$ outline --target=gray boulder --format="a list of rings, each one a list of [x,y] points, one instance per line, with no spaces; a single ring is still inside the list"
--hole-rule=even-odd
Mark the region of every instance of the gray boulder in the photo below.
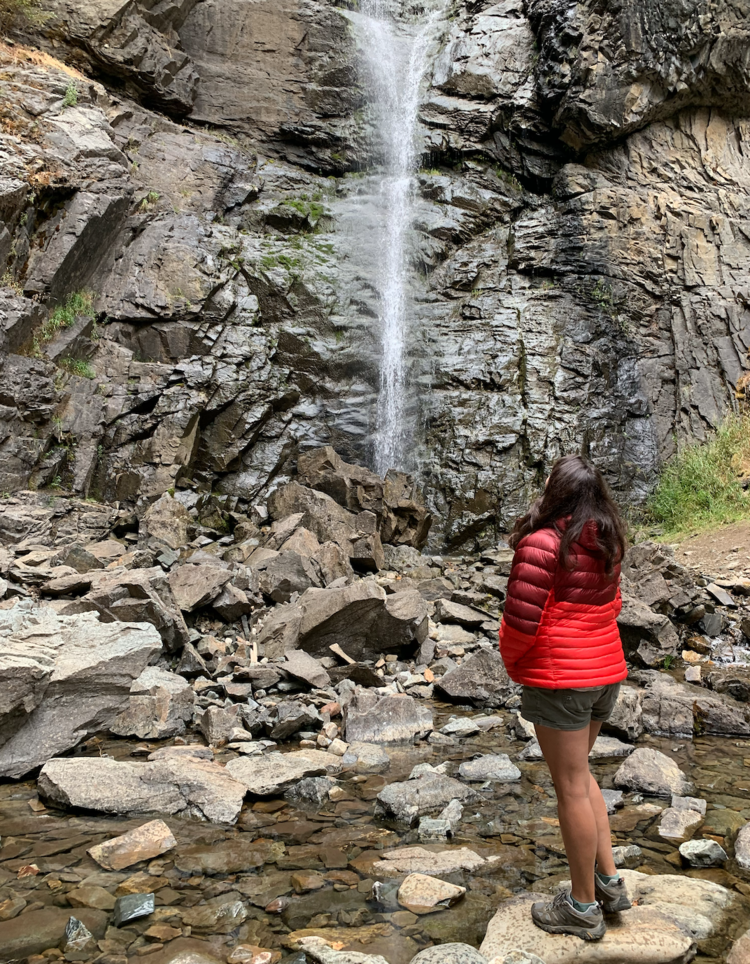
[[[679,848],[679,852],[685,864],[692,868],[701,868],[718,867],[724,864],[728,858],[726,852],[716,841],[709,839],[702,840],[692,840],[682,843]]]
[[[497,782],[512,782],[521,779],[521,772],[510,760],[507,754],[499,754],[495,755],[485,755],[473,760],[462,763],[459,768],[459,778],[472,782],[492,781]]]
[[[393,744],[412,743],[427,736],[433,730],[433,717],[428,707],[408,695],[393,695],[380,698],[368,691],[359,693],[347,707],[345,731],[347,743]]]
[[[447,943],[432,947],[420,952],[412,959],[412,964],[487,964],[487,959],[470,945],[461,943]]]
[[[286,603],[294,593],[301,593],[311,587],[322,587],[323,583],[319,570],[311,558],[294,551],[283,551],[255,565],[259,575],[259,585],[261,592],[275,603]]]
[[[264,624],[259,639],[264,655],[274,659],[292,650],[301,649],[315,656],[330,656],[330,647],[337,644],[353,659],[362,661],[385,652],[398,652],[403,649],[414,650],[426,637],[428,626],[427,607],[418,592],[408,591],[386,596],[385,592],[372,581],[362,580],[340,588],[308,589],[297,602],[277,607]]]
[[[204,564],[187,564],[171,571],[167,577],[168,582],[178,606],[182,612],[191,612],[209,604],[218,597],[224,587],[232,578],[232,572],[216,565]]]
[[[228,773],[243,784],[247,791],[253,795],[263,797],[281,794],[307,777],[324,776],[328,773],[340,772],[341,765],[340,759],[331,754],[314,750],[307,750],[283,754],[279,752],[273,752],[260,756],[236,758],[228,762],[226,769]]]
[[[117,715],[127,708],[132,685],[162,648],[160,636],[149,624],[103,623],[93,614],[66,617],[31,602],[23,602],[0,613],[0,776],[20,778],[51,758],[72,748],[91,734],[109,729]]]
[[[731,735],[750,736],[750,708],[747,704],[738,702],[728,695],[716,695],[699,686],[679,682],[664,673],[650,672],[641,674],[647,686],[642,699],[642,716],[644,729],[648,732],[676,736],[690,736],[698,726],[701,732],[710,735],[726,736]]]
[[[495,707],[502,706],[514,690],[515,686],[509,678],[500,654],[493,650],[482,650],[464,659],[461,664],[435,680],[435,689],[442,697],[455,702],[471,702],[478,705]]]
[[[153,538],[175,550],[185,547],[188,541],[188,529],[191,520],[187,508],[168,493],[164,494],[148,508],[140,522],[139,531],[139,541],[144,543]]]
[[[623,685],[619,691],[618,698],[608,721],[603,726],[604,730],[624,739],[634,741],[643,733],[644,727],[643,723],[642,692],[634,687]]]
[[[234,823],[240,811],[246,790],[245,785],[232,777],[228,770],[218,764],[193,757],[182,759],[171,758],[145,763],[123,762],[102,758],[52,759],[41,770],[38,780],[38,790],[43,799],[59,807],[70,807],[107,813],[146,813],[157,812],[192,816],[218,823]]]
[[[668,616],[655,613],[642,601],[623,592],[623,606],[617,620],[626,658],[637,661],[648,667],[660,666],[666,656],[675,656],[679,648],[679,638]]]
[[[193,689],[187,681],[180,676],[150,665],[140,674],[131,687],[128,708],[116,717],[110,727],[110,732],[120,736],[134,736],[140,739],[164,739],[182,734],[193,717],[195,700]]]
[[[377,796],[377,808],[383,816],[411,826],[415,823],[420,816],[442,810],[455,799],[460,803],[473,803],[480,799],[479,794],[459,781],[435,772],[423,774],[412,780],[391,784],[383,789]]]
[[[658,796],[670,797],[674,794],[685,795],[690,793],[692,785],[682,770],[666,755],[652,748],[637,747],[618,769],[614,777],[615,786]]]

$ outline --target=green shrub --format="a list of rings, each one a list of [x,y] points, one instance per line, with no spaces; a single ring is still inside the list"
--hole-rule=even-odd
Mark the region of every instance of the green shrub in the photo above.
[[[0,34],[5,34],[13,28],[20,27],[27,23],[39,23],[48,17],[39,8],[41,0],[0,0]]]
[[[78,91],[75,84],[71,83],[66,90],[62,106],[65,108],[76,106],[78,102]]]
[[[70,373],[84,378],[93,379],[96,377],[96,372],[89,362],[82,360],[75,359],[67,357],[60,360],[60,366]]]
[[[743,481],[750,477],[750,413],[728,416],[711,439],[704,443],[691,444],[680,450],[666,465],[648,507],[651,518],[662,527],[666,535],[694,531],[750,517],[750,490],[743,489]]]

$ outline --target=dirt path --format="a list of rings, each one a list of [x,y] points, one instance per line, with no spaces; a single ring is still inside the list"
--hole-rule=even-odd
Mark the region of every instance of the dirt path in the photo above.
[[[748,520],[687,537],[676,546],[676,559],[682,564],[698,570],[705,575],[720,578],[750,578],[750,520]]]

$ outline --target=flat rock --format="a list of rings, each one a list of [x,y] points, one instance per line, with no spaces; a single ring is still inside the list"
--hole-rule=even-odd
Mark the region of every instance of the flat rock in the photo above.
[[[168,826],[162,820],[154,820],[132,831],[104,842],[95,846],[88,851],[89,855],[106,870],[119,871],[140,861],[152,859],[170,850],[178,844]]]
[[[666,755],[652,748],[639,747],[621,764],[614,777],[615,786],[659,796],[688,795],[693,786],[681,769]]]
[[[72,807],[108,813],[142,813],[157,812],[192,815],[217,823],[234,823],[240,811],[246,790],[245,785],[232,778],[228,770],[216,763],[195,759],[165,759],[147,763],[123,762],[102,758],[53,759],[44,765],[37,780],[41,798],[62,807]]]
[[[300,650],[289,650],[285,655],[285,662],[282,667],[285,672],[293,678],[303,682],[314,688],[324,688],[330,686],[331,679],[327,671],[315,658]]]
[[[409,873],[428,874],[434,877],[446,876],[460,871],[475,872],[497,861],[488,861],[466,847],[456,847],[437,852],[416,846],[396,849],[384,852],[381,860],[375,867],[377,875],[392,878],[399,877]]]
[[[240,782],[248,792],[256,796],[269,796],[280,795],[298,781],[308,777],[323,776],[328,772],[334,772],[341,767],[340,759],[328,754],[314,751],[300,751],[289,753],[272,752],[262,756],[244,757],[229,761],[226,768],[231,777]]]
[[[259,869],[266,863],[275,859],[283,853],[285,847],[281,842],[265,840],[249,840],[243,833],[240,837],[221,841],[208,845],[202,843],[180,848],[174,859],[175,865],[180,871],[194,875],[204,875],[245,873]]]
[[[459,778],[472,782],[494,781],[499,782],[511,782],[521,779],[521,772],[511,761],[507,754],[498,754],[494,755],[486,755],[473,760],[462,763],[459,768]]]
[[[377,796],[378,808],[386,816],[411,825],[422,815],[441,810],[454,800],[461,802],[473,802],[479,799],[479,795],[464,784],[457,780],[440,774],[425,774],[416,779],[391,784],[383,789]]]
[[[376,744],[356,742],[349,744],[346,752],[342,758],[342,764],[347,767],[353,766],[357,773],[382,773],[387,771],[390,767],[391,762],[388,753],[380,746]]]
[[[180,610],[184,612],[190,612],[208,604],[217,597],[222,589],[232,578],[232,572],[218,566],[202,564],[197,565],[186,564],[169,573],[167,580]]]
[[[82,908],[78,909],[72,914],[70,908],[47,907],[41,910],[31,911],[8,921],[0,922],[0,959],[7,961],[22,960],[34,954],[39,954],[52,947],[58,947],[63,940],[70,917],[75,916],[98,940],[104,937],[109,914],[101,910]]]
[[[433,728],[433,718],[430,709],[425,705],[406,695],[398,695],[386,696],[379,699],[368,693],[361,693],[348,705],[345,731],[347,743],[395,744],[413,743],[429,734]]]
[[[412,873],[403,881],[398,891],[398,903],[413,913],[421,915],[438,912],[452,906],[465,895],[466,891],[465,887],[455,885],[421,873]]]
[[[480,728],[478,724],[474,719],[467,717],[464,717],[451,720],[441,728],[440,732],[445,735],[454,736],[461,738],[472,736],[480,732]]]
[[[695,811],[687,809],[677,809],[670,807],[662,812],[658,830],[659,836],[665,839],[684,841],[691,837],[703,822],[703,815]]]
[[[448,623],[455,623],[467,627],[479,627],[490,618],[488,614],[467,606],[445,599],[437,599],[435,606],[435,616],[438,621]]]
[[[447,943],[438,945],[426,949],[417,954],[412,960],[411,964],[487,964],[487,959],[470,945],[461,943]]]

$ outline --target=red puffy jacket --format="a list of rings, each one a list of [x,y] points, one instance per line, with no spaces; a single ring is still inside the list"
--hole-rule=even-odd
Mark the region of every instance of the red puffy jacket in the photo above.
[[[596,524],[592,521],[586,525],[578,542],[571,544],[569,571],[557,563],[562,532],[555,528],[545,528],[527,535],[519,542],[514,556],[500,633],[500,649],[507,671],[513,680],[524,685],[554,689],[592,687],[619,682],[628,675],[616,620],[622,605],[619,586],[620,570],[619,564],[611,577],[606,575],[603,556],[597,545]],[[556,524],[564,530],[565,519]]]

